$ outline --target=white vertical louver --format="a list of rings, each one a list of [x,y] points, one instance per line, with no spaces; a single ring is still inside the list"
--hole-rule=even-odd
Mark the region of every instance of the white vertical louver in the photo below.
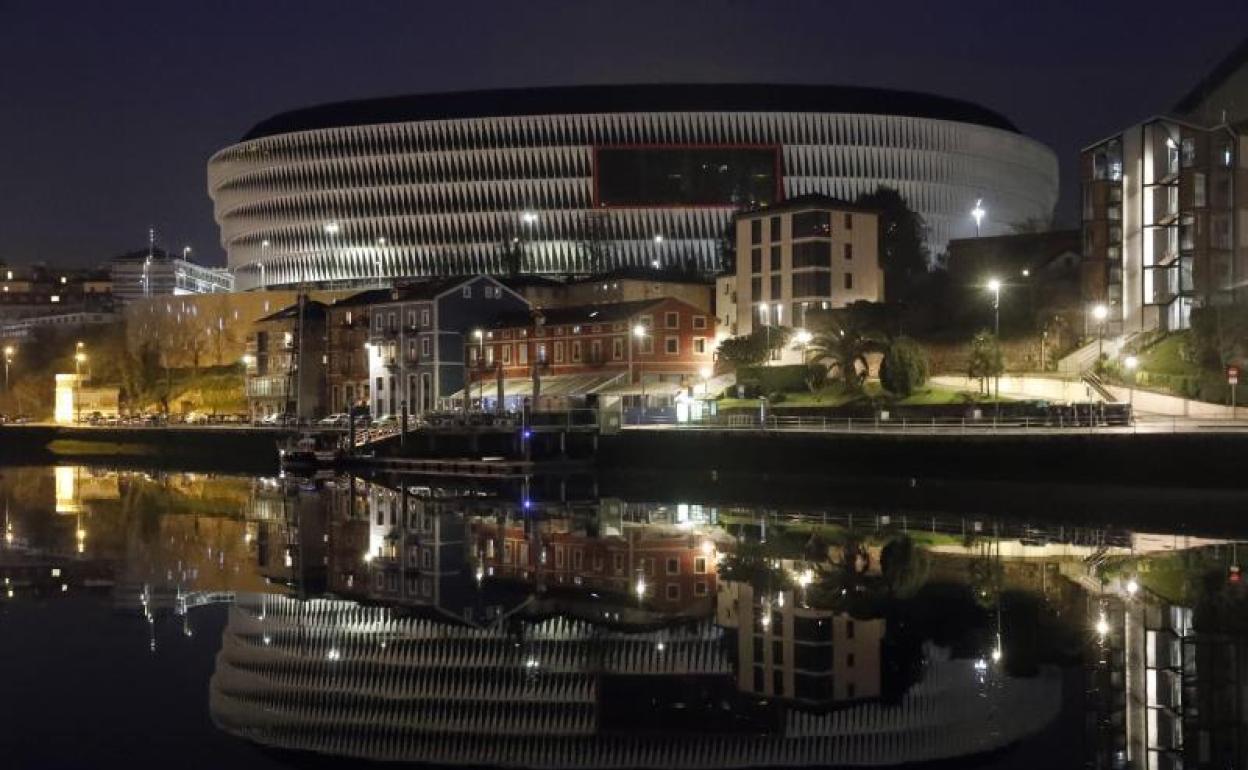
[[[522,227],[519,215],[528,208],[541,214],[528,243],[526,270],[556,273],[586,270],[579,229],[593,203],[592,148],[606,144],[780,145],[785,196],[816,192],[849,199],[883,184],[898,189],[927,221],[929,248],[940,252],[949,239],[974,233],[968,212],[980,197],[989,208],[989,232],[1008,232],[1011,224],[1050,216],[1057,196],[1057,164],[1052,152],[1037,142],[997,128],[928,118],[827,113],[657,112],[436,120],[314,130],[260,138],[222,150],[208,162],[208,185],[223,243],[240,288],[289,283],[311,277],[327,281],[376,278],[377,261],[387,277],[501,269],[500,246]],[[732,214],[731,208],[605,208],[615,266],[681,262],[706,271],[719,269],[719,240]],[[336,235],[324,231],[330,221],[340,224]],[[652,242],[655,232],[666,235],[661,246]]]

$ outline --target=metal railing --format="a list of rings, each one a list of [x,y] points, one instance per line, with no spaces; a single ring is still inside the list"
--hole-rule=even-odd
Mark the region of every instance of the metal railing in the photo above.
[[[707,430],[799,431],[841,433],[963,433],[1017,431],[1092,429],[1129,426],[1128,420],[1108,421],[1098,413],[1070,417],[1041,418],[1035,417],[931,418],[839,417],[771,415],[761,419],[758,415],[731,415],[681,423],[667,415],[646,415],[642,422],[630,421],[626,427],[664,426],[678,429]]]

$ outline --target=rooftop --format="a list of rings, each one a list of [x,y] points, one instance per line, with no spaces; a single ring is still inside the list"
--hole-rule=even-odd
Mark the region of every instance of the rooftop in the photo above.
[[[298,309],[298,304],[292,304],[256,321],[256,323],[283,320],[297,319],[299,314]],[[307,300],[304,304],[304,319],[311,319],[323,318],[328,307],[319,301]]]
[[[547,87],[451,92],[385,97],[324,104],[280,113],[258,123],[241,138],[246,141],[299,131],[414,121],[538,115],[649,112],[800,112],[889,115],[946,120],[975,124],[1018,133],[1017,127],[1002,115],[970,102],[924,93],[852,86],[747,83],[743,84],[633,84]]]
[[[734,218],[747,218],[764,214],[768,215],[772,214],[817,209],[829,209],[841,211],[855,211],[869,213],[880,213],[877,209],[829,196],[818,194],[806,194],[785,199],[770,205],[766,205],[738,212]]]
[[[663,298],[625,302],[565,307],[546,308],[530,313],[508,313],[499,316],[489,325],[493,328],[505,328],[528,327],[534,325],[534,317],[540,315],[544,320],[544,325],[562,325],[584,323],[612,323],[627,320],[638,314],[667,300]]]

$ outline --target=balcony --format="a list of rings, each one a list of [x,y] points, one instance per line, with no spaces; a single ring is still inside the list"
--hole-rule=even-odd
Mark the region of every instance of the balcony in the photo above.
[[[245,391],[248,398],[288,398],[291,394],[290,377],[283,375],[276,376],[256,377],[247,379]]]

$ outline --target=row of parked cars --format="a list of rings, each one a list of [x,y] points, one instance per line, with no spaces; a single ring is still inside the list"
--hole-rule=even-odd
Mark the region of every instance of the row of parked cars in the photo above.
[[[33,421],[30,416],[21,414],[13,415],[0,414],[0,425],[7,425],[5,424],[15,425],[26,424]]]

